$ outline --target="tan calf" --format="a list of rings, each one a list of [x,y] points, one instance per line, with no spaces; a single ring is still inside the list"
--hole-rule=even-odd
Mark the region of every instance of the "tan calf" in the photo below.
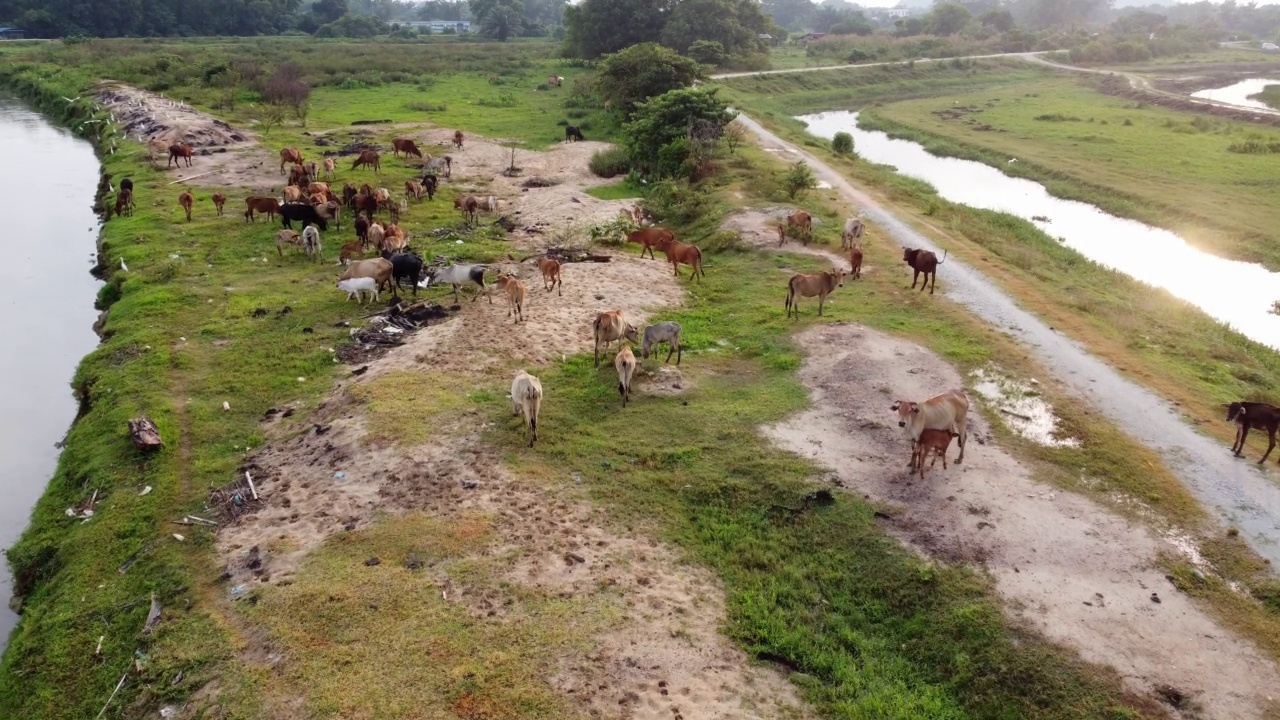
[[[526,286],[514,276],[509,274],[499,276],[497,283],[498,288],[505,293],[508,300],[509,308],[508,317],[515,315],[515,324],[523,321],[522,307],[526,297]]]
[[[791,317],[794,310],[794,316],[798,321],[798,301],[800,297],[812,297],[817,296],[819,300],[819,308],[818,315],[822,317],[825,298],[838,287],[843,287],[844,269],[838,268],[831,271],[813,274],[796,274],[789,280],[789,288],[786,300],[787,316]]]

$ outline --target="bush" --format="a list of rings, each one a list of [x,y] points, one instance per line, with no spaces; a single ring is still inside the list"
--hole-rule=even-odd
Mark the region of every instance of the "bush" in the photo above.
[[[722,43],[714,40],[697,40],[690,45],[687,51],[687,56],[702,64],[719,66],[724,64],[728,56]]]
[[[854,149],[854,140],[851,134],[847,132],[841,131],[835,134],[832,141],[832,149],[837,153],[843,155],[849,155],[853,153]]]
[[[689,225],[701,218],[710,208],[710,199],[707,193],[692,186],[687,182],[682,180],[677,181],[667,180],[653,185],[643,205],[645,210],[659,223],[678,225]]]
[[[610,56],[602,62],[596,81],[603,96],[613,98],[628,115],[636,104],[675,89],[691,87],[700,76],[698,62],[681,56],[674,51],[653,43],[645,43],[630,47]]]
[[[688,178],[694,167],[701,165],[703,158],[710,155],[723,132],[724,126],[732,120],[725,103],[716,97],[715,90],[686,88],[671,91],[638,106],[633,120],[625,125],[624,129],[631,158],[640,169],[664,177],[680,176]]]
[[[591,243],[613,247],[619,247],[625,244],[629,233],[636,229],[635,223],[628,217],[618,217],[612,220],[592,226],[589,231]]]
[[[1070,116],[1060,113],[1052,113],[1050,114],[1044,114],[1034,117],[1034,120],[1038,121],[1053,122],[1080,122],[1080,117]]]
[[[447,105],[420,101],[410,101],[405,104],[406,109],[417,112],[445,112],[447,109]]]
[[[784,184],[789,198],[793,200],[801,196],[810,189],[815,188],[817,184],[815,175],[804,161],[799,161],[790,167],[784,179]]]
[[[708,253],[742,252],[747,248],[741,238],[736,232],[725,230],[720,230],[699,242],[700,249]]]
[[[625,148],[616,147],[596,152],[589,161],[589,168],[594,175],[603,178],[611,178],[628,173],[631,163],[629,154]]]

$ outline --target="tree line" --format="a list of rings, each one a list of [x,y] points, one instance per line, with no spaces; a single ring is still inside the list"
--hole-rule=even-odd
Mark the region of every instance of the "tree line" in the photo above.
[[[43,38],[70,37],[249,36],[300,33],[328,36],[368,37],[396,32],[398,23],[427,20],[473,21],[484,34],[505,39],[514,36],[544,36],[558,34],[566,0],[426,0],[418,3],[401,0],[92,0],[0,0],[0,26],[14,26],[23,29],[28,37]],[[500,14],[492,11],[494,4],[502,7]],[[400,28],[401,35],[416,34]],[[496,32],[495,22],[505,28]]]

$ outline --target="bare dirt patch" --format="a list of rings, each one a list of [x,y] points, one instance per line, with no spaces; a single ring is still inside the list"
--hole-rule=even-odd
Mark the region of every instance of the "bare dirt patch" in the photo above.
[[[1202,718],[1259,718],[1280,684],[1280,674],[1254,647],[1223,629],[1174,588],[1154,566],[1158,553],[1177,550],[1147,530],[1111,515],[1093,502],[1034,481],[1024,467],[992,443],[987,421],[974,411],[970,416],[970,439],[964,465],[928,469],[925,481],[907,476],[908,449],[889,407],[898,398],[920,399],[963,384],[956,370],[921,347],[854,324],[816,325],[797,337],[810,354],[799,375],[812,392],[813,408],[765,431],[781,445],[829,467],[843,488],[892,507],[886,530],[942,561],[977,563],[992,575],[1011,612],[1050,639],[1076,649],[1085,659],[1115,667],[1133,690],[1151,698],[1157,687],[1175,687]]]

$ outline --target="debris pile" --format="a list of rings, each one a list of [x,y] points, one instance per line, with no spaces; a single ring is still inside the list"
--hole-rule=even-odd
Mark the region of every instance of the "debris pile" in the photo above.
[[[226,123],[215,119],[182,102],[126,85],[111,84],[102,86],[97,95],[97,101],[110,112],[120,132],[132,139],[148,142],[156,141],[168,144],[181,141],[196,147],[227,145],[247,141],[245,135]]]
[[[433,302],[423,301],[408,305],[393,301],[392,305],[382,312],[372,317],[367,327],[352,331],[352,343],[337,350],[337,358],[344,363],[359,364],[382,356],[392,349],[405,343],[409,335],[428,325],[430,321],[448,318],[449,310]]]

